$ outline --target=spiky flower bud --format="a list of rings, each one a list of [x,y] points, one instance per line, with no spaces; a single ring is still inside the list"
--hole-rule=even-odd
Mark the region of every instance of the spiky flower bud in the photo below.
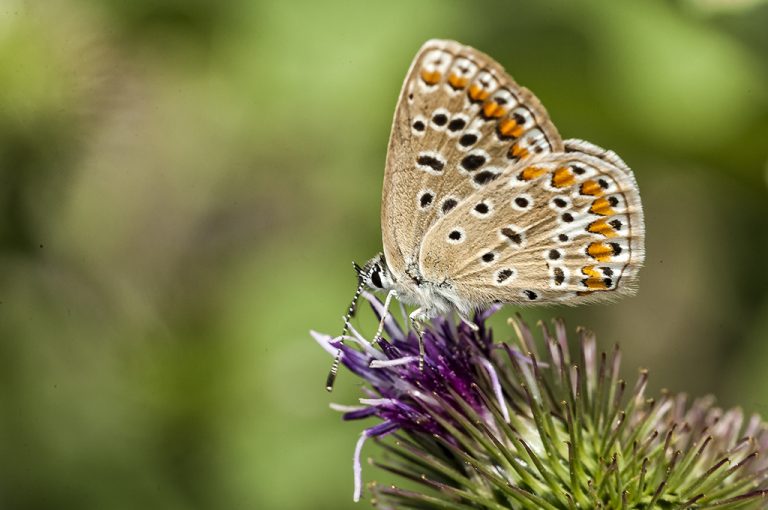
[[[379,508],[520,509],[701,509],[764,508],[768,502],[768,457],[768,427],[757,415],[747,420],[738,408],[725,411],[714,406],[711,396],[691,401],[684,395],[663,394],[656,398],[646,397],[647,371],[641,370],[635,382],[628,386],[620,377],[620,350],[598,354],[593,333],[578,329],[578,346],[570,349],[563,322],[556,320],[551,328],[542,324],[539,340],[519,317],[508,320],[516,334],[511,343],[495,343],[485,321],[494,310],[476,316],[479,331],[445,317],[436,318],[424,333],[426,352],[424,369],[419,371],[417,335],[403,329],[390,317],[384,322],[388,340],[379,340],[377,349],[353,330],[353,346],[319,333],[312,334],[331,354],[342,348],[344,365],[368,383],[359,408],[342,408],[346,420],[374,417],[379,421],[364,431],[356,446],[354,462],[355,500],[361,496],[361,450],[367,437],[382,443],[388,458],[372,460],[372,464],[420,484],[422,491],[370,484],[374,504]],[[383,312],[380,302],[368,296],[378,316]]]

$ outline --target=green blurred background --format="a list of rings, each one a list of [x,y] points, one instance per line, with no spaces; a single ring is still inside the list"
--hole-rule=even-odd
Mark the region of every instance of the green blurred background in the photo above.
[[[650,367],[652,388],[716,394],[720,402],[768,415],[768,6],[754,1],[707,0],[622,2],[500,1],[281,2],[2,0],[0,7],[0,490],[2,508],[161,509],[315,509],[368,508],[352,504],[352,451],[362,423],[341,423],[328,402],[354,403],[359,394],[356,380],[343,370],[333,396],[322,389],[331,360],[307,335],[310,328],[337,334],[356,281],[349,261],[364,261],[381,248],[378,215],[385,152],[394,104],[412,56],[427,38],[454,38],[495,56],[519,82],[537,92],[564,136],[584,138],[619,152],[635,171],[646,207],[648,256],[638,296],[615,305],[523,311],[530,320],[558,315],[595,330],[603,346],[622,343],[626,373],[633,380],[637,367]],[[366,467],[365,480],[382,479],[381,473]],[[498,317],[498,338],[511,334]]]

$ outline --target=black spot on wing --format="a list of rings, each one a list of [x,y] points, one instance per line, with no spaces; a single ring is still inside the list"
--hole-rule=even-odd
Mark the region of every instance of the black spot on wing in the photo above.
[[[539,297],[538,296],[534,291],[530,290],[524,290],[523,292],[529,300],[535,300]]]
[[[476,184],[480,185],[484,185],[494,180],[499,177],[499,174],[494,173],[489,171],[481,171],[475,175],[473,179]]]
[[[444,167],[444,163],[438,159],[432,156],[426,155],[421,155],[417,157],[417,163],[420,165],[429,167],[438,172],[442,171]]]
[[[464,119],[460,118],[456,118],[452,120],[451,120],[449,124],[448,125],[448,129],[453,132],[454,132],[458,131],[462,129],[466,126],[466,122]]]
[[[497,273],[497,277],[496,280],[498,283],[502,283],[508,279],[513,275],[513,271],[510,269],[506,268],[501,270]]]
[[[463,146],[464,147],[468,147],[476,143],[478,139],[477,135],[470,133],[466,133],[459,138],[459,144]]]
[[[458,203],[456,199],[451,198],[447,198],[443,203],[441,207],[441,209],[444,214],[447,213],[454,208],[455,208]]]
[[[522,236],[520,233],[516,232],[510,227],[506,227],[501,230],[502,235],[504,236],[514,243],[518,245],[522,243]]]
[[[486,162],[486,158],[484,156],[476,154],[471,154],[464,157],[461,162],[461,166],[468,171],[474,171],[481,167]]]

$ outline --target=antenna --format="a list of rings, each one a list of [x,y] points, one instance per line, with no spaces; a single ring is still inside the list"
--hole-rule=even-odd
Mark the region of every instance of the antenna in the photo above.
[[[355,313],[357,302],[363,290],[365,284],[363,278],[359,278],[359,283],[348,310],[344,318],[344,324],[341,335],[343,342],[343,337],[348,333],[350,325],[349,321]],[[342,352],[339,347],[326,380],[326,389],[328,392],[332,392],[338,371]],[[353,266],[358,274],[359,276],[362,270],[354,261]]]

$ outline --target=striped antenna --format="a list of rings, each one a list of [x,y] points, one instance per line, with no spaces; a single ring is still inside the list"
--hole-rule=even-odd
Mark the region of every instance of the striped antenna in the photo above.
[[[362,268],[353,261],[353,266],[359,277],[359,283],[348,310],[344,318],[344,323],[341,335],[342,341],[349,331],[350,325],[350,320],[355,314],[357,302],[363,290],[365,284],[362,277],[361,279]],[[332,392],[338,371],[342,352],[339,347],[326,380],[326,389],[328,392]]]

